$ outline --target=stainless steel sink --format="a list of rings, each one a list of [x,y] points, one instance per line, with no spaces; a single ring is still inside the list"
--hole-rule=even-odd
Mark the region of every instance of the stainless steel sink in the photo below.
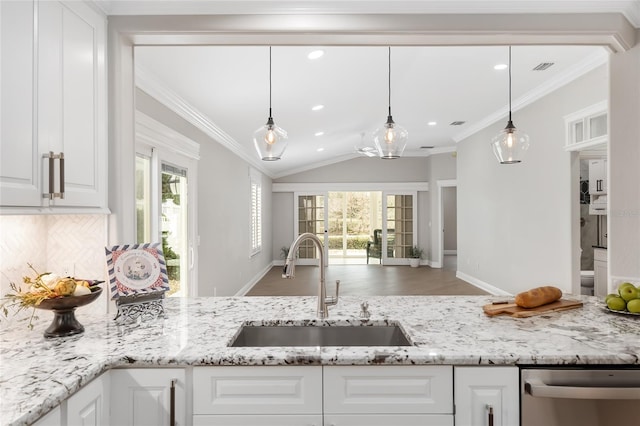
[[[270,347],[317,346],[413,346],[401,328],[397,325],[357,325],[305,326],[285,325],[279,326],[257,325],[244,325],[239,333],[229,346],[234,347]]]

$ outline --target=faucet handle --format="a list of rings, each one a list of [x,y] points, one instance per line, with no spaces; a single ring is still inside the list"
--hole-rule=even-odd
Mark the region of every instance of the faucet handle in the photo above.
[[[336,287],[335,296],[330,296],[325,298],[325,304],[330,306],[338,304],[339,294],[340,280],[336,280]]]

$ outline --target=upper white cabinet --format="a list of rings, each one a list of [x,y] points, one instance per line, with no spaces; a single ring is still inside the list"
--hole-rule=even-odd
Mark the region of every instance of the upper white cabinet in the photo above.
[[[37,2],[2,2],[2,79],[1,140],[0,205],[4,207],[51,207],[55,213],[57,207],[87,207],[107,210],[107,156],[106,79],[105,53],[106,19],[84,2],[41,1]],[[55,158],[46,158],[51,152]]]
[[[607,102],[604,101],[564,117],[567,134],[565,148],[567,150],[582,150],[608,143],[608,109]]]
[[[518,426],[520,421],[519,406],[519,367],[492,367],[455,367],[454,373],[455,377],[455,404],[456,408],[455,419],[455,426],[493,425],[498,426]]]
[[[607,159],[599,159],[597,160],[589,160],[589,192],[591,195],[596,194],[607,194]]]

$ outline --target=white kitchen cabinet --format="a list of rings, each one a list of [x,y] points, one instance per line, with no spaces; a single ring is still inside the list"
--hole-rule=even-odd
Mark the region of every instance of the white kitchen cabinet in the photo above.
[[[322,408],[322,366],[221,366],[217,367],[194,367],[193,372],[193,425],[216,424],[242,425],[249,424],[258,426],[299,424],[321,424]]]
[[[597,159],[595,160],[589,160],[589,193],[592,195],[607,194],[607,159]]]
[[[35,33],[34,20],[36,4],[32,1],[12,2],[4,2],[0,3],[0,121],[0,205],[40,206],[42,202],[40,175],[41,171],[38,147],[34,131],[34,87],[35,63],[33,58]]]
[[[186,408],[185,375],[184,369],[144,368],[137,369],[116,369],[111,371],[110,408],[110,424],[122,426],[154,426],[161,425],[182,426],[186,425]]]
[[[493,425],[498,426],[519,426],[519,369],[515,367],[462,367],[454,368],[455,384],[455,426]]]
[[[607,253],[607,249],[599,248],[594,248],[594,295],[602,298],[608,294],[608,272]]]
[[[323,422],[322,415],[316,415],[193,415],[193,426],[209,426],[213,425],[220,426],[322,426]]]
[[[451,366],[325,366],[323,370],[323,390],[325,425],[396,425],[394,426],[423,424],[430,425],[453,425],[453,375]]]
[[[61,406],[57,406],[52,410],[44,416],[42,417],[33,424],[33,426],[59,426],[63,424],[62,415],[62,411]]]
[[[94,380],[67,399],[66,403],[67,421],[67,426],[107,426],[111,424],[109,416],[110,377],[109,373],[105,373]]]
[[[2,138],[0,142],[2,174],[0,178],[0,207],[37,207],[34,212],[59,212],[59,207],[68,208],[85,207],[107,211],[107,154],[106,81],[106,19],[86,3],[73,1],[42,1],[38,2],[2,2]],[[49,161],[45,156],[51,153],[64,157]],[[64,191],[64,197],[43,195],[51,191],[57,194]]]

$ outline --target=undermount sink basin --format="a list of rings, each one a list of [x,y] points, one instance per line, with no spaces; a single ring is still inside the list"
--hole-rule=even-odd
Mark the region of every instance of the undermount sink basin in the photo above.
[[[283,347],[306,346],[413,346],[399,325],[334,325],[328,326],[324,325],[318,326],[277,325],[273,326],[267,325],[244,325],[240,332],[230,345],[232,347]]]

